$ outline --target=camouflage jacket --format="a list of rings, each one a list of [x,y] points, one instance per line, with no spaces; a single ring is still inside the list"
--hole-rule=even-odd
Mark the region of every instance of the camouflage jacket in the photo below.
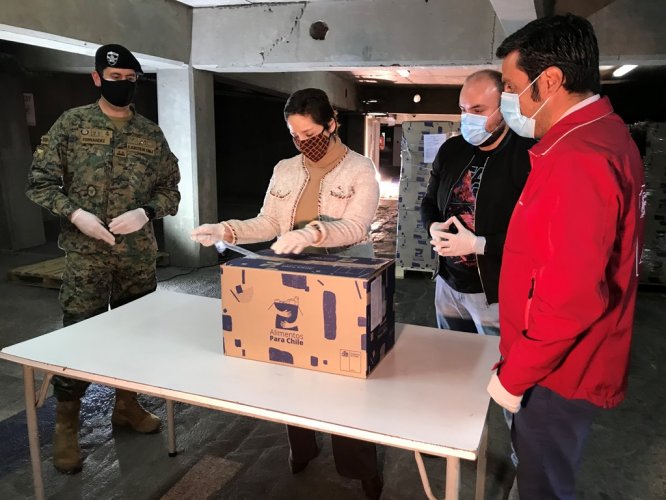
[[[66,111],[54,124],[35,151],[28,181],[27,195],[31,200],[61,217],[61,231],[58,244],[63,250],[90,253],[109,251],[122,255],[143,255],[148,258],[155,256],[157,249],[152,223],[148,223],[140,230],[131,234],[116,236],[116,245],[112,248],[106,243],[90,238],[79,231],[67,218],[78,208],[91,212],[107,224],[115,217],[129,210],[148,205],[154,209],[156,219],[177,213],[180,194],[177,187],[180,177],[177,158],[170,150],[161,130],[155,123],[135,113],[122,130],[118,130],[96,103]]]

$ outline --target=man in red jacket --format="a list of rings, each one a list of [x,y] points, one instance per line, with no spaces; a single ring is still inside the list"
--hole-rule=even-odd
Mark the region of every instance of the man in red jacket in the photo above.
[[[487,389],[497,403],[515,413],[511,437],[518,456],[518,489],[521,500],[570,499],[575,498],[575,473],[581,460],[582,446],[598,408],[613,408],[623,400],[626,388],[644,214],[642,159],[623,122],[614,112],[607,98],[599,96],[600,83],[597,41],[591,24],[581,17],[569,15],[537,19],[505,39],[498,49],[505,87],[500,108],[507,123],[518,135],[542,139],[529,151],[532,170],[512,216],[506,238],[499,286],[501,359]]]

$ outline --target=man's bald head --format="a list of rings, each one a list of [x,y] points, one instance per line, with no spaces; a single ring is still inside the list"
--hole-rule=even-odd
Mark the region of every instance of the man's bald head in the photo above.
[[[497,71],[488,69],[474,72],[466,78],[459,96],[459,105],[462,115],[462,127],[466,127],[463,134],[467,141],[482,148],[490,147],[502,138],[506,129],[500,109],[501,94],[503,90],[502,75]],[[479,119],[470,116],[475,115],[486,117],[487,119],[483,128],[489,136],[484,140],[482,131],[474,133],[468,128]],[[478,145],[477,140],[485,141]]]
[[[492,112],[500,107],[500,102],[501,94],[503,90],[502,77],[500,72],[488,69],[478,71],[470,75],[466,78],[460,93],[459,100],[460,112],[484,115],[488,116]]]
[[[490,69],[485,69],[473,73],[467,76],[464,82],[464,85],[476,83],[481,83],[485,82],[494,84],[499,94],[503,92],[502,74],[498,71]]]

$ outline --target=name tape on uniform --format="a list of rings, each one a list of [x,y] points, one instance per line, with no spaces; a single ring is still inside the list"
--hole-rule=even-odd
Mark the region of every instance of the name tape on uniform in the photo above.
[[[80,130],[79,139],[82,144],[95,144],[110,145],[113,136],[113,132],[109,130],[101,129],[95,129],[93,128],[89,129],[85,128]]]
[[[127,150],[132,152],[136,152],[150,155],[154,155],[156,148],[156,142],[152,140],[136,137],[128,137],[127,144]]]

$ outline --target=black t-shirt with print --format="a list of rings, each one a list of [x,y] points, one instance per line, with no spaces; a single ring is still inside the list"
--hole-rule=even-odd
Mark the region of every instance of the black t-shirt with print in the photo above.
[[[452,187],[445,213],[445,221],[454,215],[470,231],[475,232],[475,213],[476,199],[485,168],[491,153],[476,149],[474,156],[467,167]],[[481,293],[483,290],[477,266],[476,254],[462,256],[444,258],[444,264],[440,269],[439,273],[452,288],[462,293]]]

